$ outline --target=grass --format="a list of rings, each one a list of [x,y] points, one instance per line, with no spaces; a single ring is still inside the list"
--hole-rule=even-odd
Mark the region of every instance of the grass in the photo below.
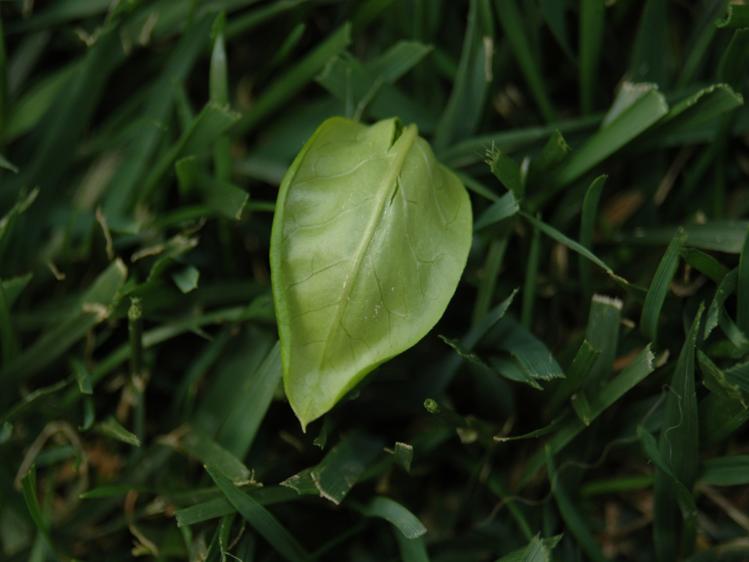
[[[0,560],[84,560],[297,561],[705,561],[749,559],[749,252],[748,111],[743,103],[749,60],[749,7],[720,0],[682,2],[367,0],[76,1],[0,2]],[[475,223],[473,247],[460,286],[440,324],[417,346],[379,368],[328,415],[302,432],[279,387],[281,371],[268,270],[269,237],[277,188],[290,161],[321,120],[337,113],[369,122],[393,116],[416,126],[471,191]]]

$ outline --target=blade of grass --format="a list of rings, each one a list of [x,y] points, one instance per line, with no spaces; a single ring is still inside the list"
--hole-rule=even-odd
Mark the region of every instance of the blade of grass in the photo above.
[[[620,374],[609,382],[598,392],[590,396],[590,417],[591,423],[655,370],[653,353],[648,345]],[[552,455],[556,455],[586,428],[585,424],[575,417],[564,422],[547,444],[548,449]],[[526,471],[520,482],[520,488],[532,480],[536,473],[545,464],[545,452],[542,450],[533,455],[526,465]]]
[[[749,334],[749,229],[748,227],[744,240],[739,258],[737,286],[737,322],[738,326],[745,334]]]
[[[215,142],[220,139],[233,126],[239,121],[241,115],[230,110],[225,106],[210,101],[195,118],[188,129],[183,132],[179,139],[164,155],[159,158],[139,188],[137,194],[140,201],[144,201],[151,196],[180,156],[196,154],[214,146]]]
[[[640,322],[640,330],[645,337],[652,341],[656,341],[658,334],[658,325],[662,308],[669,290],[670,285],[677,270],[682,249],[686,242],[686,233],[680,228],[666,250],[651,281],[643,306]]]
[[[566,6],[563,2],[559,2],[555,0],[541,0],[540,7],[544,17],[552,33],[566,56],[571,60],[575,59],[571,45],[565,12]]]
[[[556,131],[566,135],[591,129],[601,122],[601,115],[594,115],[566,121],[560,121],[547,126],[522,128],[499,132],[485,134],[464,140],[444,149],[439,150],[438,154],[443,162],[453,167],[464,167],[484,161],[487,148],[494,147],[506,153],[511,153],[545,140]]]
[[[422,538],[410,539],[406,538],[399,532],[395,532],[394,535],[398,544],[402,562],[429,562],[430,559],[424,542]]]
[[[592,250],[592,245],[594,229],[602,190],[607,179],[607,175],[601,175],[591,182],[585,194],[582,207],[579,239],[582,246]],[[581,257],[578,259],[578,270],[580,278],[584,302],[590,302],[592,295],[592,282],[589,261]]]
[[[165,135],[165,128],[160,125],[167,122],[174,103],[174,84],[183,83],[196,58],[203,50],[209,38],[210,20],[205,18],[188,27],[162,67],[164,70],[152,84],[149,89],[144,108],[140,111],[143,121],[149,125],[139,129],[138,141],[127,146],[123,160],[123,165],[119,168],[107,190],[103,203],[103,211],[107,217],[116,217],[122,215],[134,203],[133,196],[138,189],[159,146]]]
[[[481,214],[477,219],[474,226],[474,231],[479,231],[502,222],[516,215],[520,208],[517,200],[511,191],[498,199]]]
[[[209,467],[205,467],[206,471],[219,489],[234,508],[250,525],[259,534],[284,558],[292,562],[306,562],[311,558],[289,531],[283,527],[273,515],[259,503],[250,496],[242,492],[234,486],[228,478]]]
[[[652,82],[665,86],[666,78],[666,65],[669,48],[666,34],[668,27],[668,5],[666,0],[646,0],[641,15],[630,64],[630,73],[635,80]]]
[[[709,459],[703,463],[702,471],[699,481],[705,484],[717,486],[732,486],[745,485],[749,483],[749,455],[733,455]]]
[[[675,496],[674,481],[678,481],[688,490],[694,485],[699,469],[699,422],[695,383],[695,349],[704,307],[701,305],[693,321],[675,368],[671,384],[671,388],[666,400],[666,411],[663,423],[664,429],[660,434],[659,452],[670,471],[660,467],[656,474],[655,497],[654,539],[657,557],[663,561],[674,559],[680,551],[679,541],[686,550],[682,554],[690,554],[693,547],[694,537],[694,517],[686,520],[682,527],[677,511],[677,502],[682,501]]]
[[[716,27],[721,28],[744,28],[749,27],[749,7],[745,5],[735,4],[730,4],[726,7],[726,11],[722,18],[715,22]]]
[[[251,480],[251,472],[239,459],[216,442],[208,435],[196,428],[188,427],[174,439],[174,446],[183,450],[188,454],[227,478],[235,485],[240,486],[247,483]],[[167,444],[172,444],[170,439],[166,439]]]
[[[583,114],[590,114],[593,110],[595,99],[595,89],[598,82],[598,65],[601,52],[601,46],[604,29],[604,12],[605,8],[603,0],[584,0],[580,5],[579,52],[580,73],[579,77],[580,83],[581,109]]]
[[[688,265],[701,273],[717,284],[720,284],[729,272],[729,269],[713,256],[695,248],[686,247],[682,249],[682,258]]]
[[[739,221],[717,220],[701,224],[692,224],[682,227],[687,236],[686,244],[690,247],[733,254],[740,254],[749,225],[749,221]],[[659,245],[668,243],[674,236],[678,227],[639,228],[634,234],[632,241],[638,243]]]
[[[522,325],[528,329],[532,328],[533,316],[533,310],[536,297],[538,271],[540,262],[540,229],[534,225],[531,236],[522,295],[521,320]]]
[[[217,17],[212,28],[213,45],[211,55],[209,71],[209,83],[210,101],[219,106],[229,107],[230,103],[225,38],[225,15],[222,11]],[[215,141],[213,149],[213,159],[214,169],[217,179],[225,181],[231,178],[232,160],[230,151],[231,142],[227,135],[220,135]]]
[[[590,528],[589,523],[580,512],[576,504],[569,495],[555,469],[552,452],[547,448],[546,463],[552,492],[563,521],[582,549],[590,559],[599,562],[606,560],[597,543]]]
[[[496,330],[498,341],[498,347],[507,351],[513,358],[532,378],[546,381],[558,378],[564,378],[564,373],[548,348],[529,331],[510,317],[504,317],[498,322]]]
[[[529,87],[534,100],[539,108],[544,119],[547,123],[555,120],[555,112],[547,92],[549,91],[544,81],[540,63],[536,55],[537,51],[532,48],[526,27],[526,19],[522,15],[515,0],[495,0],[495,5],[498,18],[513,53],[520,67],[522,73]]]
[[[349,44],[351,40],[350,32],[351,28],[350,24],[346,23],[335,31],[290,69],[267,87],[257,99],[250,110],[246,112],[235,126],[233,132],[241,135],[245,135],[251,132],[266,118],[281,107],[317,75],[327,62],[334,56],[341,53]]]
[[[422,523],[414,514],[401,504],[389,498],[382,496],[376,496],[365,505],[356,506],[355,509],[367,517],[373,517],[380,518],[390,523],[404,538],[413,540],[423,536],[428,532]]]
[[[508,191],[512,193],[517,200],[521,200],[524,196],[525,188],[519,165],[510,157],[505,154],[500,150],[495,148],[490,148],[487,152],[487,163],[492,173]]]
[[[491,71],[493,62],[493,20],[488,0],[470,0],[468,16],[458,70],[447,105],[437,126],[434,142],[436,151],[440,151],[473,133],[483,112],[486,98],[492,79]]]
[[[43,334],[17,357],[0,370],[0,382],[9,383],[32,377],[52,363],[89,332],[93,327],[102,322],[109,316],[127,276],[127,269],[122,261],[116,260],[98,277],[80,300],[80,307],[77,313]]]
[[[631,142],[661,119],[668,111],[668,106],[663,96],[655,89],[650,89],[629,106],[616,117],[587,139],[585,143],[571,154],[561,165],[550,182],[550,188],[545,192],[543,199],[547,199],[557,191],[576,180],[581,176]]]
[[[481,272],[476,300],[474,305],[471,324],[474,326],[487,314],[490,309],[500,270],[504,259],[509,237],[505,236],[491,241],[486,256]]]

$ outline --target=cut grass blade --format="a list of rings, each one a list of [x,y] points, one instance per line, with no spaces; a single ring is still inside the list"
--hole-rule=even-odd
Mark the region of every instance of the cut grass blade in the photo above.
[[[501,150],[494,148],[490,148],[487,152],[487,163],[492,173],[508,191],[512,193],[517,200],[522,200],[525,191],[525,187],[521,172],[520,167],[512,158],[505,154]]]
[[[206,471],[228,501],[234,508],[250,525],[256,531],[284,558],[291,562],[308,562],[311,558],[289,531],[283,527],[273,515],[259,503],[250,496],[237,489],[227,477],[207,466]]]
[[[282,485],[294,489],[301,494],[317,494],[337,505],[340,504],[369,466],[383,449],[381,441],[363,433],[355,432],[343,438],[325,457],[319,464],[314,467],[307,469],[285,480]]]

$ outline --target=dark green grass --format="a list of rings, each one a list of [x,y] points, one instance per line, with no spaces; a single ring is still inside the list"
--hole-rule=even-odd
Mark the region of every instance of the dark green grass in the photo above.
[[[0,560],[234,560],[409,561],[749,560],[749,222],[748,111],[743,103],[749,65],[749,9],[714,0],[692,2],[563,0],[156,1],[0,1],[0,301]],[[267,255],[276,189],[293,156],[322,119],[336,113],[370,121],[393,116],[414,124],[471,190],[476,228],[467,270],[444,319],[420,344],[383,366],[304,435],[282,395]]]

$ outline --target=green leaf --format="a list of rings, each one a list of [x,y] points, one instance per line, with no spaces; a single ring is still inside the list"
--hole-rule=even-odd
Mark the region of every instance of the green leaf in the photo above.
[[[459,65],[450,96],[435,133],[435,146],[437,150],[442,150],[473,133],[477,126],[484,109],[484,105],[492,79],[493,51],[493,20],[489,0],[470,0],[468,16]]]
[[[268,510],[250,496],[242,492],[234,486],[230,480],[220,473],[207,466],[206,471],[225,497],[234,508],[250,525],[260,535],[283,557],[290,562],[305,562],[310,559],[309,555],[289,532],[279,522]]]
[[[536,298],[537,280],[540,261],[541,235],[539,227],[535,225],[531,232],[528,250],[525,277],[522,291],[521,320],[522,325],[529,329],[533,326],[533,310]]]
[[[536,56],[537,51],[531,45],[526,24],[527,19],[522,15],[515,0],[495,0],[497,14],[507,39],[534,98],[546,122],[552,122],[555,118],[555,113],[548,95],[548,89],[543,78],[543,74],[540,63]]]
[[[730,455],[732,456],[719,457],[706,460],[703,464],[702,473],[699,479],[701,483],[717,486],[736,486],[749,484],[749,455]]]
[[[652,341],[656,341],[661,310],[665,301],[672,280],[676,272],[681,252],[686,240],[685,232],[679,230],[664,254],[652,279],[643,305],[640,323],[640,329],[644,336]]]
[[[383,121],[369,127],[337,117],[324,122],[298,155],[281,184],[271,238],[271,274],[281,343],[285,390],[290,403],[303,427],[328,411],[372,369],[415,344],[433,327],[444,311],[456,287],[466,261],[471,241],[471,210],[467,193],[458,179],[435,160],[427,143],[420,138],[414,126],[401,127],[395,119]]]
[[[668,111],[668,106],[663,95],[658,92],[656,88],[635,85],[636,90],[641,88],[645,91],[622,110],[606,120],[599,131],[590,136],[581,147],[573,151],[557,170],[550,183],[556,188],[568,185],[628,144],[661,119]],[[624,86],[608,115],[611,116],[614,109],[628,90]]]

